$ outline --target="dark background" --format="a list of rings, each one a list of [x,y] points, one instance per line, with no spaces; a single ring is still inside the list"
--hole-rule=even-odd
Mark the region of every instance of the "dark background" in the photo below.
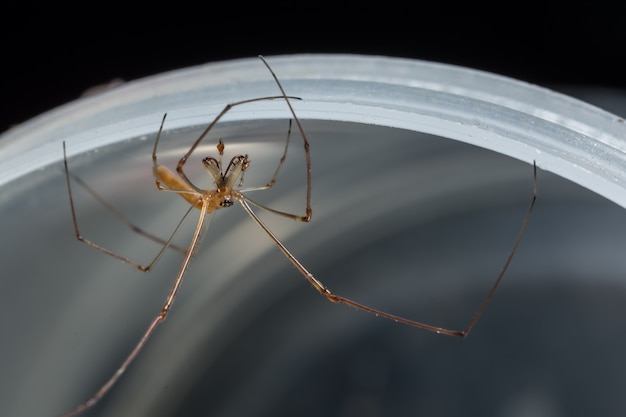
[[[239,3],[206,2],[189,5],[182,3],[120,4],[91,2],[72,6],[23,4],[4,6],[3,45],[2,109],[0,131],[77,97],[88,88],[119,77],[128,80],[182,67],[213,61],[244,57],[293,53],[359,53],[406,57],[449,63],[486,70],[543,85],[574,84],[625,88],[624,48],[626,33],[621,10],[597,4],[580,6],[573,3],[562,5],[503,4],[501,8],[481,6],[473,3],[426,5],[415,3],[350,3],[338,1],[332,3],[256,3],[252,6]]]

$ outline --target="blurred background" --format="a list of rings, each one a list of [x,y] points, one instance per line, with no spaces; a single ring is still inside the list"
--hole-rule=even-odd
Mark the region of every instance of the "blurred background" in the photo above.
[[[241,253],[243,246],[222,246],[208,238],[170,318],[115,390],[86,416],[322,415],[353,416],[425,415],[554,416],[623,415],[623,393],[626,386],[625,333],[626,218],[623,209],[563,179],[539,171],[541,202],[504,285],[471,337],[462,342],[386,322],[346,308],[332,306],[313,291],[241,212],[230,212],[212,226],[212,236],[231,235],[235,227],[245,237],[254,236],[253,254]],[[3,44],[4,64],[2,130],[80,96],[88,89],[119,79],[128,80],[211,61],[252,56],[315,52],[387,55],[436,61],[494,72],[573,94],[623,116],[626,112],[623,52],[626,36],[619,12],[599,5],[483,8],[473,3],[430,5],[272,2],[268,3],[153,4],[132,10],[128,4],[105,3],[76,6],[11,4],[4,7]],[[341,150],[334,141],[338,134],[346,151],[368,145],[368,155],[384,155],[384,167],[400,189],[414,191],[413,177],[424,180],[415,196],[428,196],[425,206],[433,218],[414,217],[416,204],[405,200],[392,215],[364,216],[358,229],[343,234],[336,217],[292,235],[280,219],[273,224],[302,260],[338,292],[435,324],[463,327],[498,271],[530,199],[531,170],[528,165],[470,146],[421,134],[373,127],[332,125],[310,121],[306,129],[317,141],[315,195],[326,197],[337,190],[336,171],[359,164],[360,159],[325,158]],[[148,277],[78,244],[72,236],[62,172],[56,168],[38,194],[26,192],[4,202],[0,261],[3,277],[2,346],[12,354],[3,355],[2,404],[17,415],[53,416],[89,396],[116,369],[160,305],[178,265],[175,254]],[[130,144],[73,161],[73,167],[103,194],[114,197],[117,207],[163,232],[162,218],[175,219],[172,206],[145,212],[163,201],[138,199],[135,190],[151,182],[148,156],[151,144]],[[87,217],[95,205],[85,200],[84,223],[93,225],[92,236],[103,236],[115,221],[101,222],[102,213]],[[130,177],[142,186],[117,187],[128,171],[122,156],[148,164]],[[242,272],[237,280],[208,280],[206,271],[220,267],[218,278],[234,274],[222,260],[227,256]],[[378,179],[373,170],[348,172],[367,184]],[[330,198],[318,198],[316,214],[339,206]],[[400,174],[392,170],[411,164],[393,165],[401,157],[412,158],[412,172]],[[219,284],[228,290],[203,298],[197,290]],[[283,137],[285,123],[267,129],[269,138]],[[360,246],[342,245],[340,238],[357,234]],[[377,140],[382,137],[399,144],[392,154]],[[397,269],[417,271],[421,280],[389,272]],[[121,234],[113,236],[133,250],[144,250]],[[343,251],[329,254],[328,241]],[[115,173],[115,182],[97,184]],[[90,379],[70,379],[80,371]]]
[[[352,4],[344,1],[306,3],[277,1],[242,5],[235,2],[192,4],[162,4],[131,8],[125,3],[103,3],[87,9],[57,4],[33,5],[15,2],[4,6],[4,18],[16,24],[1,27],[4,60],[1,90],[4,104],[0,117],[0,129],[4,129],[79,96],[87,89],[119,79],[129,80],[178,68],[214,61],[251,56],[314,52],[376,54],[430,60],[481,69],[544,85],[575,84],[624,88],[625,63],[622,58],[626,37],[621,14],[601,2],[581,5],[574,4],[508,5],[499,9],[473,2],[425,4],[414,7],[398,2]]]

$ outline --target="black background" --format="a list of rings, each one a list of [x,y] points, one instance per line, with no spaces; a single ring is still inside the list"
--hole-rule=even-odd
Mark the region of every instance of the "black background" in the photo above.
[[[78,97],[87,88],[118,78],[130,80],[165,71],[207,62],[234,58],[293,53],[358,53],[406,57],[449,63],[486,70],[543,85],[576,84],[624,88],[624,47],[626,36],[623,15],[617,6],[564,4],[560,5],[503,4],[499,7],[486,7],[469,2],[462,5],[443,3],[424,5],[416,3],[350,3],[338,1],[333,3],[256,3],[252,5],[240,3],[161,3],[141,4],[87,3],[70,6],[25,4],[4,6],[3,41],[2,113],[0,131],[24,121],[40,113]]]

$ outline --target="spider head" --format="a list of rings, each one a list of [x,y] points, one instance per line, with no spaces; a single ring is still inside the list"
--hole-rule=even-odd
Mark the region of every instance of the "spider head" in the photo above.
[[[243,172],[249,167],[250,163],[247,155],[237,155],[231,159],[226,169],[222,171],[220,161],[212,157],[207,157],[203,158],[202,163],[218,188],[225,188],[232,189],[236,184],[238,179],[243,179]]]

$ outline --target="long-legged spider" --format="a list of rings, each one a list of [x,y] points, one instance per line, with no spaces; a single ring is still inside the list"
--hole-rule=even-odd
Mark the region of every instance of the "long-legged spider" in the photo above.
[[[121,365],[105,384],[86,401],[65,413],[62,417],[73,416],[93,406],[111,389],[139,353],[158,326],[168,315],[207,224],[207,215],[219,209],[227,208],[239,203],[251,218],[278,247],[285,256],[318,292],[334,303],[341,303],[396,322],[437,333],[461,338],[466,336],[475,325],[487,306],[506,272],[525,231],[536,200],[537,190],[536,164],[534,168],[532,199],[512,248],[495,282],[464,330],[454,330],[433,326],[381,311],[335,294],[311,273],[284,245],[253,211],[252,206],[296,221],[309,222],[312,216],[311,201],[311,161],[308,138],[291,104],[291,100],[300,98],[288,96],[278,78],[263,57],[259,56],[271,74],[280,91],[280,95],[249,99],[228,104],[204,130],[178,162],[175,173],[157,162],[157,149],[166,117],[162,119],[152,152],[153,169],[156,185],[159,190],[176,193],[191,205],[167,241],[159,239],[135,226],[101,198],[85,183],[69,171],[64,143],[64,164],[72,217],[76,238],[83,243],[145,272],[150,271],[166,250],[172,248],[184,254],[184,258],[168,295],[159,313],[152,320],[141,338]],[[234,107],[248,103],[282,98],[286,103],[292,116],[290,120],[282,156],[270,181],[262,187],[243,189],[244,174],[250,165],[248,155],[235,155],[225,167],[222,163],[225,146],[221,138],[217,145],[218,157],[208,156],[201,160],[213,183],[213,189],[203,189],[194,184],[186,175],[184,168],[188,159],[222,117]],[[84,238],[80,233],[72,194],[71,179],[77,182],[108,209],[115,214],[135,232],[162,244],[161,248],[149,264],[142,265]],[[246,191],[268,189],[274,185],[285,160],[290,142],[293,119],[302,138],[305,153],[306,175],[306,211],[301,215],[280,211],[260,204],[246,195]],[[174,237],[194,209],[198,209],[200,214],[189,246],[185,250],[173,245]]]

